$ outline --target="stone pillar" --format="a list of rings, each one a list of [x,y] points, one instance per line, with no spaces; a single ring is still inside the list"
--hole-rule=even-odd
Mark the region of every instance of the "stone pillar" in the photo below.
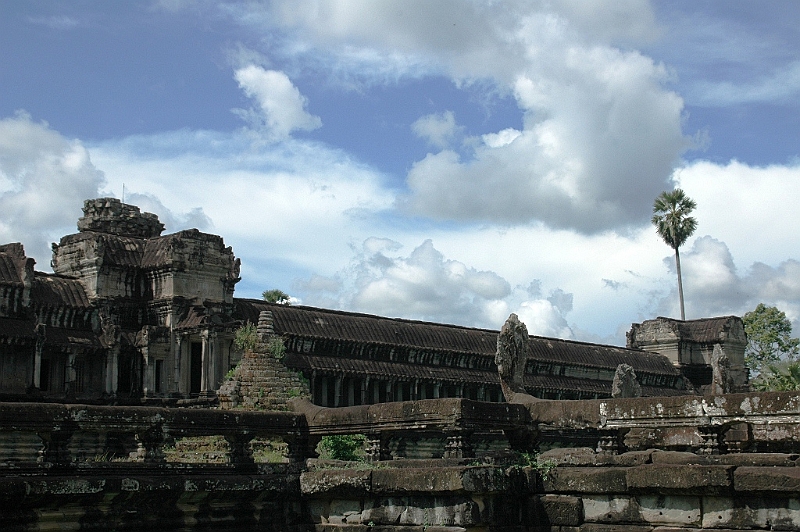
[[[366,454],[368,462],[373,462],[391,459],[391,453],[389,449],[389,436],[382,433],[379,432],[367,434],[366,449]]]
[[[436,399],[440,398],[440,388],[441,384],[437,382],[437,383],[434,384],[433,391],[434,399]]]
[[[254,436],[251,434],[236,433],[234,434],[226,434],[224,437],[229,446],[228,458],[228,462],[237,465],[249,465],[254,464],[254,460],[250,443]]]
[[[34,359],[34,363],[32,381],[32,385],[39,390],[41,387],[41,368],[42,356],[46,335],[46,325],[42,323],[37,323],[35,327],[36,343]]]
[[[394,397],[395,380],[391,379],[387,381],[387,385],[385,397],[384,397],[382,402],[390,402],[394,401],[395,395]]]
[[[120,346],[118,344],[107,350],[106,354],[105,369],[105,392],[110,395],[116,395],[119,377],[119,356]]]
[[[722,428],[718,426],[701,426],[697,428],[702,440],[700,447],[697,454],[706,455],[715,455],[720,454],[720,432]]]
[[[371,378],[367,377],[361,381],[361,391],[360,389],[361,397],[361,404],[363,405],[367,404],[368,396],[368,392],[370,379]]]
[[[470,442],[470,433],[467,431],[459,430],[447,433],[446,434],[446,441],[444,453],[444,458],[471,458],[475,456]]]
[[[175,340],[172,346],[174,359],[173,378],[173,385],[174,391],[180,394],[184,391],[181,385],[182,384],[181,373],[183,350],[183,334],[175,334]]]
[[[617,429],[598,429],[599,436],[596,451],[603,454],[619,454],[620,446],[619,439],[620,441],[619,432]]]
[[[331,406],[328,403],[328,380],[327,376],[322,376],[321,386],[321,390],[320,405],[323,406]]]
[[[65,383],[64,390],[66,395],[70,396],[74,395],[75,391],[75,382],[76,378],[75,363],[76,353],[68,353],[67,360],[65,370]]]
[[[218,365],[216,360],[218,351],[217,346],[217,336],[216,332],[210,331],[205,331],[201,333],[202,343],[202,366],[201,389],[201,393],[207,393],[215,391],[217,382],[217,369]]]
[[[154,365],[149,355],[149,346],[144,346],[140,348],[143,361],[143,396],[145,397],[152,396],[154,387]]]
[[[342,392],[343,376],[344,375],[340,374],[335,376],[334,387],[334,406],[338,407],[342,406]]]

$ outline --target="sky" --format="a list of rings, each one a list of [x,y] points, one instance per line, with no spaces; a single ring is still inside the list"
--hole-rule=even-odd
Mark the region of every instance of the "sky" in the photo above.
[[[294,303],[497,330],[514,311],[533,334],[623,346],[631,323],[660,316],[679,317],[674,255],[649,222],[657,194],[680,186],[696,203],[697,231],[680,250],[687,319],[745,313],[763,302],[783,310],[800,333],[800,148],[800,3],[795,1],[493,0],[190,1],[8,0],[0,3],[0,242],[22,242],[40,271],[50,271],[51,243],[75,231],[84,199],[111,196],[157,214],[169,232],[190,228],[221,235],[243,263],[236,296],[258,298],[265,289],[278,288],[292,295]]]

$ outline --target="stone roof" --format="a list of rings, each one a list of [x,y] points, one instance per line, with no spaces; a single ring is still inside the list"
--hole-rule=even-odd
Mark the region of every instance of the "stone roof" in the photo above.
[[[498,331],[393,318],[295,305],[273,304],[257,300],[234,299],[241,320],[257,323],[260,310],[271,310],[273,317],[273,327],[276,334],[280,335],[354,342],[374,345],[378,350],[382,345],[386,350],[399,345],[420,349],[444,351],[452,353],[468,353],[491,358],[492,369]],[[544,337],[530,336],[529,343],[531,350],[530,359],[543,362],[554,362],[576,366],[614,370],[621,363],[630,364],[636,372],[675,376],[678,372],[666,357],[645,351]]]
[[[31,299],[38,306],[81,308],[87,308],[91,306],[83,284],[78,280],[62,276],[36,272],[34,281],[31,287]]]
[[[719,317],[691,320],[681,322],[677,320],[679,328],[682,338],[701,343],[711,343],[718,342],[725,337],[725,334],[730,325],[732,319],[739,319],[734,316]]]
[[[25,256],[22,244],[16,243],[13,243],[0,246],[0,283],[5,284],[23,284],[23,272],[20,268],[24,268],[25,261],[28,260]]]

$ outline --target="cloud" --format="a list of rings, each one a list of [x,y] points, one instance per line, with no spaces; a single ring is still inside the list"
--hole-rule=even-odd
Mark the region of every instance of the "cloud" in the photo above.
[[[752,263],[742,274],[735,264],[733,256],[725,243],[709,236],[704,236],[695,240],[690,249],[681,254],[681,260],[688,319],[724,315],[741,315],[752,310],[760,303],[777,306],[786,312],[796,329],[800,324],[800,260],[788,259],[773,267],[760,262]],[[659,309],[662,314],[674,315],[677,310],[677,289],[673,288],[668,295],[661,300]],[[663,263],[675,274],[674,257],[666,257]]]
[[[125,196],[125,203],[135,205],[143,212],[149,212],[157,215],[160,221],[165,227],[165,233],[175,232],[181,230],[194,228],[206,232],[212,230],[213,224],[211,220],[204,212],[202,207],[195,207],[184,213],[175,213],[166,207],[158,198],[151,194],[143,193],[133,193]]]
[[[441,149],[451,144],[456,137],[463,131],[463,127],[457,127],[454,115],[452,111],[445,111],[444,113],[427,115],[414,122],[411,127],[413,132],[419,137],[425,139],[432,145]]]
[[[766,103],[787,103],[796,99],[800,91],[800,61],[796,61],[781,66],[773,72],[754,80],[734,82],[730,81],[699,81],[693,87],[693,96],[692,103],[700,106],[711,107],[723,107],[741,104]]]
[[[54,30],[72,30],[84,24],[76,18],[65,15],[55,15],[47,17],[29,17],[28,20],[31,24],[42,25]]]
[[[661,83],[666,75],[663,69],[641,55],[610,50],[574,50],[564,51],[566,68],[548,78],[522,75],[516,84],[517,100],[526,113],[526,126],[520,133],[504,131],[504,136],[485,136],[468,159],[447,148],[415,163],[408,175],[409,194],[401,204],[411,212],[437,219],[475,220],[509,224],[527,223],[537,220],[555,228],[566,228],[588,233],[641,224],[648,217],[652,200],[660,191],[671,187],[669,178],[678,156],[688,143],[681,133],[682,101],[678,96],[662,89]]]
[[[458,261],[448,260],[434,247],[431,240],[427,240],[417,247],[406,257],[396,255],[401,244],[385,238],[370,238],[365,240],[345,272],[340,272],[338,277],[348,279],[352,284],[348,290],[338,295],[341,306],[358,311],[427,320],[438,320],[450,323],[471,324],[485,323],[493,317],[493,303],[504,299],[511,291],[509,283],[493,272],[475,270]],[[313,301],[315,297],[311,296],[305,300]],[[310,282],[305,288],[310,288]]]
[[[527,288],[517,287],[512,289],[508,281],[493,271],[479,270],[456,260],[446,258],[433,244],[431,240],[426,240],[405,257],[401,243],[386,238],[370,237],[354,253],[349,265],[329,277],[313,276],[296,284],[296,288],[305,294],[304,301],[310,304],[330,306],[368,313],[496,329],[501,326],[511,312],[516,312],[528,327],[531,334],[567,338],[575,337],[564,316],[572,309],[573,295],[558,289],[553,290],[548,298],[541,298],[539,281],[531,282]]]
[[[84,199],[97,197],[105,175],[93,165],[87,150],[80,141],[66,139],[43,122],[34,122],[29,115],[20,112],[15,117],[0,119],[0,242],[22,242],[25,246],[26,254],[35,258],[39,269],[49,269],[51,253],[49,243],[68,233],[74,233]]]
[[[286,74],[280,71],[266,70],[254,64],[235,70],[235,79],[246,95],[256,101],[260,110],[236,110],[237,114],[265,133],[272,140],[286,139],[294,130],[310,131],[323,126],[320,118],[306,112],[307,100],[292,83]]]
[[[684,166],[675,172],[675,180],[697,204],[695,215],[698,221],[698,235],[708,234],[726,243],[734,257],[743,265],[759,262],[776,265],[790,256],[796,256],[800,246],[800,233],[794,229],[800,226],[800,212],[792,199],[800,196],[800,164],[752,166],[734,160],[727,163],[720,164],[707,161],[697,161]]]
[[[441,150],[415,162],[407,176],[407,195],[397,204],[407,212],[436,220],[521,224],[537,221],[554,228],[573,229],[587,234],[645,224],[653,197],[672,186],[669,176],[691,142],[682,134],[683,100],[666,86],[673,81],[672,71],[642,54],[617,48],[614,43],[647,40],[657,33],[652,10],[644,0],[619,3],[560,1],[543,4],[511,1],[493,3],[444,1],[409,3],[364,1],[324,2],[310,0],[230,7],[243,24],[270,27],[282,36],[269,53],[289,64],[300,64],[321,77],[341,76],[391,83],[384,71],[393,69],[396,79],[448,76],[457,86],[475,86],[515,97],[524,122],[522,130],[504,128],[472,140],[472,149],[462,153],[449,148],[456,123],[448,111],[439,111],[416,122],[412,129]]]

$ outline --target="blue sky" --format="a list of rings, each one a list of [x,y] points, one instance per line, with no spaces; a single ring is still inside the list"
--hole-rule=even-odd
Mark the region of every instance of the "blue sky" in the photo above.
[[[673,258],[648,221],[653,199],[660,191],[680,186],[697,202],[698,231],[682,250],[688,318],[744,313],[760,302],[777,305],[800,324],[800,217],[792,199],[800,197],[800,98],[800,5],[795,2],[496,1],[196,2],[177,0],[127,2],[9,1],[0,6],[0,242],[21,241],[43,271],[49,268],[49,243],[74,230],[84,198],[118,196],[160,216],[169,231],[192,227],[222,235],[244,264],[236,295],[257,297],[263,289],[279,287],[304,304],[497,329],[510,312],[517,312],[533,334],[621,344],[630,323],[659,315],[678,316]]]

